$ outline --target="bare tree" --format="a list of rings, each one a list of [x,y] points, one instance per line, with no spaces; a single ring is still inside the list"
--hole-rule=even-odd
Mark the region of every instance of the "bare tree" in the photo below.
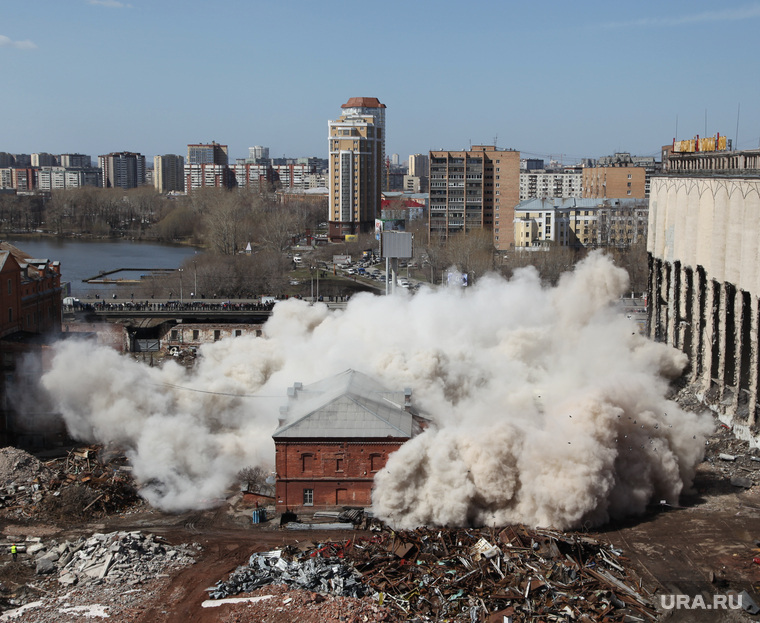
[[[536,249],[521,251],[514,251],[507,254],[507,258],[501,267],[502,271],[507,277],[511,277],[515,270],[527,266],[534,266],[538,271],[543,283],[550,285],[556,285],[562,273],[572,270],[575,264],[586,256],[587,252],[585,249],[579,249],[553,244],[547,244]]]
[[[245,237],[241,230],[241,224],[247,213],[245,205],[239,193],[227,192],[218,197],[218,201],[203,214],[203,220],[206,240],[211,250],[224,255],[234,255],[243,248],[242,244]]]
[[[481,229],[451,237],[447,243],[447,254],[450,264],[456,267],[461,272],[469,275],[470,283],[476,278],[493,269],[494,265],[494,253],[493,238],[490,231]]]

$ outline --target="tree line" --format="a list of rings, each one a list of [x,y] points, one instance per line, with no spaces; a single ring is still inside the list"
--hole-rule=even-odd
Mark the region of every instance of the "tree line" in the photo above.
[[[282,204],[273,194],[250,189],[199,189],[186,196],[164,196],[148,185],[129,190],[88,187],[53,191],[49,197],[0,194],[0,232],[13,233],[44,231],[57,236],[125,237],[162,242],[182,242],[201,247],[205,250],[186,262],[181,274],[149,278],[140,288],[140,297],[179,295],[181,290],[198,295],[238,298],[259,294],[277,294],[289,290],[293,265],[285,252],[307,231],[316,232],[326,219],[327,205],[317,200]],[[528,252],[496,252],[491,231],[479,230],[446,238],[428,237],[426,219],[408,221],[408,230],[415,234],[415,263],[409,274],[420,280],[441,283],[450,268],[468,274],[469,283],[494,270],[510,278],[516,269],[529,265],[534,266],[546,284],[555,284],[561,275],[586,255],[587,250],[556,246]],[[630,274],[632,292],[646,291],[648,272],[646,249],[644,243],[624,248],[607,250]],[[347,254],[357,258],[367,249],[377,250],[378,244],[373,234],[365,234],[352,241],[314,248],[313,261],[331,262],[333,254]],[[253,253],[244,253],[250,243]],[[331,285],[324,283],[326,293]]]

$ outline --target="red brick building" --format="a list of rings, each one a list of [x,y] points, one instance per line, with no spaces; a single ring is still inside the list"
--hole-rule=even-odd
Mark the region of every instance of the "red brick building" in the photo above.
[[[35,259],[9,243],[0,242],[0,338],[19,331],[24,331],[29,333],[60,332],[61,328],[62,296],[60,281],[60,266],[58,262],[45,259]]]
[[[332,509],[345,506],[370,506],[374,475],[384,467],[390,455],[405,442],[423,430],[426,420],[414,413],[411,404],[411,390],[391,391],[360,372],[349,370],[306,387],[297,382],[288,392],[290,401],[279,428],[273,435],[276,453],[276,508],[278,512]]]
[[[25,447],[42,446],[48,443],[48,438],[59,441],[63,436],[63,425],[59,418],[52,424],[43,426],[44,431],[39,429],[40,423],[47,418],[45,414],[37,413],[35,419],[28,422],[18,416],[8,395],[8,390],[18,379],[22,380],[35,373],[28,367],[22,372],[20,366],[26,353],[35,352],[43,355],[37,360],[42,366],[48,343],[61,337],[62,300],[60,262],[33,258],[16,247],[6,242],[0,242],[0,443],[6,444],[11,443]],[[30,426],[39,428],[31,431]]]

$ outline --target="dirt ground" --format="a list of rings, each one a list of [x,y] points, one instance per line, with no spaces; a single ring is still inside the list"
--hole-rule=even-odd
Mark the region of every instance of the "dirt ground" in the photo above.
[[[163,514],[144,505],[90,523],[62,525],[49,522],[0,518],[0,530],[5,538],[34,536],[61,541],[98,532],[139,531],[164,537],[171,545],[192,544],[197,548],[196,563],[131,590],[116,587],[98,597],[111,608],[109,618],[123,623],[211,623],[345,621],[400,621],[367,598],[360,600],[339,599],[307,592],[265,587],[253,594],[274,596],[258,603],[202,608],[208,597],[208,589],[247,561],[252,553],[306,541],[345,540],[359,535],[372,536],[368,531],[296,531],[280,528],[277,519],[265,524],[251,524],[250,509],[242,508],[239,501],[214,510],[176,515]],[[644,516],[614,523],[588,534],[621,550],[660,608],[660,596],[683,595],[703,595],[709,605],[713,596],[745,590],[760,604],[760,564],[754,561],[760,554],[760,463],[749,458],[759,454],[719,431],[705,461],[699,467],[693,494],[683,497],[679,507],[653,505]],[[24,587],[24,600],[48,597],[70,606],[66,618],[38,608],[5,620],[31,622],[92,620],[93,613],[73,612],[93,597],[85,592],[61,588],[55,580],[35,576],[31,561],[22,555],[15,564],[5,550],[0,551],[0,587]],[[661,608],[661,620],[673,622],[760,621],[760,615],[752,616],[741,610],[675,609]],[[733,486],[730,479],[738,474],[756,478],[754,486],[748,488]],[[747,461],[728,462],[718,459],[718,452],[742,452]]]

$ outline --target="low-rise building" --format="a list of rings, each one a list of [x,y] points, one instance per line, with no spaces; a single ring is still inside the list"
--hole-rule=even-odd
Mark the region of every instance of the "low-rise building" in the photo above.
[[[411,404],[411,390],[393,391],[367,376],[354,370],[347,371],[307,386],[297,383],[288,390],[289,404],[283,409],[280,426],[273,435],[276,454],[276,507],[278,512],[329,509],[344,506],[370,506],[374,476],[385,467],[388,457],[403,444],[424,429],[426,420],[416,414]]]
[[[641,199],[626,199],[555,198],[551,199],[535,199],[523,201],[515,208],[515,247],[524,249],[539,248],[548,243],[577,248],[626,247],[646,240],[648,221],[648,201]]]

